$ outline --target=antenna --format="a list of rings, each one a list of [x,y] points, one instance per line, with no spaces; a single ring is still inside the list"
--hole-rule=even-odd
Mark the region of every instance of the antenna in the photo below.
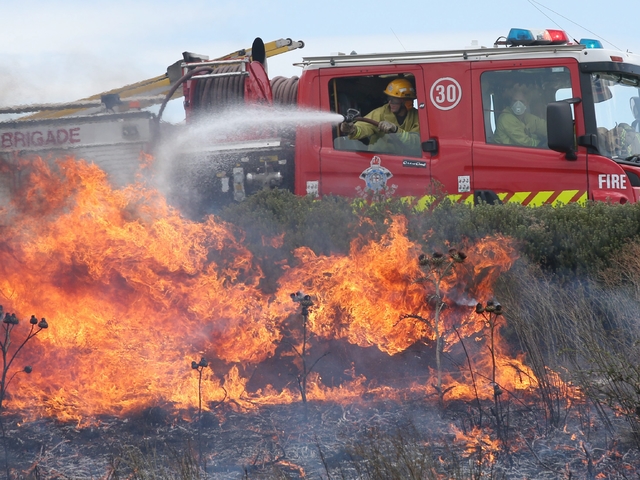
[[[392,32],[400,44],[402,48],[402,49],[406,51],[406,49],[393,29],[394,28],[390,28]]]
[[[608,41],[594,32],[562,15],[539,2],[535,0],[529,0],[527,1],[557,26],[562,29],[563,28],[548,15],[540,9],[537,5],[557,15],[579,27],[585,30],[591,34],[597,37],[613,46],[616,50],[621,50],[621,48]]]

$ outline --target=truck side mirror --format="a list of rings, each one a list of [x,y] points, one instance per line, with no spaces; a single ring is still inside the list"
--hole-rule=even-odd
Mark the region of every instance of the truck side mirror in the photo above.
[[[565,153],[566,160],[577,160],[575,141],[573,117],[570,102],[561,101],[559,102],[552,102],[547,105],[547,136],[549,149]]]

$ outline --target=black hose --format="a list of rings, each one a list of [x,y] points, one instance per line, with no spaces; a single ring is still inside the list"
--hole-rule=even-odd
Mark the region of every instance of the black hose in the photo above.
[[[150,153],[154,152],[156,144],[160,135],[160,124],[163,113],[168,103],[172,98],[178,88],[186,81],[190,79],[195,75],[202,73],[210,73],[213,69],[208,66],[200,66],[202,67],[197,67],[183,75],[170,89],[162,102],[157,116],[155,120],[155,127],[151,133],[152,137],[148,148]]]
[[[210,73],[213,69],[207,66],[200,67],[196,67],[195,69],[191,70],[181,77],[171,88],[165,97],[161,105],[157,118],[157,123],[159,124],[163,113],[166,107],[166,106],[173,96],[178,88],[186,81],[195,75],[205,72]]]
[[[229,75],[231,76],[211,77],[197,82],[195,86],[195,92],[192,107],[194,111],[209,111],[213,106],[227,107],[234,103],[238,102],[244,98],[244,75]],[[213,68],[209,66],[203,66],[194,68],[181,77],[170,89],[162,103],[157,118],[157,122],[160,123],[162,115],[167,105],[177,90],[184,82],[201,73],[233,73],[241,71],[241,65],[227,65],[221,67]]]

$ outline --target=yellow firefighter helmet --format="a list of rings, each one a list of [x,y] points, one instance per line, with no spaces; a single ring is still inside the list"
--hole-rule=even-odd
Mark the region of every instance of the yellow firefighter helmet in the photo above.
[[[415,90],[410,81],[404,78],[397,78],[389,83],[386,88],[384,92],[386,95],[398,98],[412,99],[416,98]]]

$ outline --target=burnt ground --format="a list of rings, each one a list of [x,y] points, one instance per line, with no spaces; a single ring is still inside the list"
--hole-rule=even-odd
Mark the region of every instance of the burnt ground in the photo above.
[[[635,443],[623,434],[613,435],[612,431],[624,432],[625,424],[611,415],[605,416],[584,404],[563,408],[563,428],[554,428],[546,421],[544,412],[521,402],[505,400],[500,406],[503,414],[501,424],[496,426],[494,402],[483,405],[482,431],[470,432],[470,427],[480,421],[479,410],[467,402],[449,402],[442,411],[437,405],[437,400],[406,396],[402,401],[361,400],[348,405],[316,403],[266,406],[248,409],[232,404],[218,405],[214,412],[206,412],[200,422],[175,419],[166,408],[153,408],[127,418],[98,418],[93,426],[81,427],[45,419],[23,423],[17,417],[5,416],[6,452],[12,478],[49,479],[192,478],[195,464],[202,466],[200,478],[221,479],[368,479],[399,478],[586,479],[640,479],[640,454]],[[153,471],[155,475],[130,476],[133,469]],[[469,433],[466,440],[456,440],[455,430]],[[428,473],[437,471],[441,476],[436,477]],[[606,422],[614,422],[608,429]]]

